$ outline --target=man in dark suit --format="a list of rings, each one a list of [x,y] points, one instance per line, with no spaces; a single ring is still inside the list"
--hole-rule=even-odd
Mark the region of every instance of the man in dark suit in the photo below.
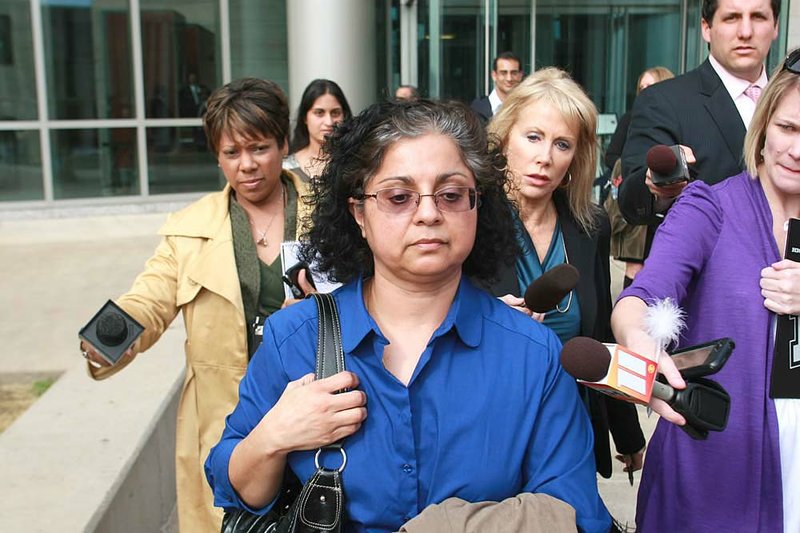
[[[178,97],[179,117],[199,117],[202,108],[210,94],[209,89],[198,81],[197,73],[189,72],[187,76],[187,83],[179,91]]]
[[[766,83],[765,60],[772,42],[777,38],[781,0],[703,0],[701,25],[703,38],[709,45],[709,58],[697,68],[679,77],[656,84],[643,91],[637,98],[633,108],[630,130],[622,155],[624,179],[619,190],[619,207],[628,223],[650,225],[648,245],[656,226],[687,182],[661,187],[653,185],[646,164],[646,154],[651,147],[658,144],[682,146],[692,174],[710,185],[743,171],[742,153],[744,137],[755,107],[755,102]]]
[[[513,52],[507,51],[501,53],[494,59],[493,68],[491,75],[494,82],[494,89],[489,95],[477,98],[471,103],[471,108],[481,119],[486,124],[491,118],[500,108],[507,94],[515,87],[519,84],[523,76],[520,59]]]

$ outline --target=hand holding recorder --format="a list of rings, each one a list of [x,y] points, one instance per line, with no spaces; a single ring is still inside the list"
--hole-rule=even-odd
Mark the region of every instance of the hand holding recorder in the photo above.
[[[733,340],[725,338],[675,352],[663,365],[679,370],[686,381],[685,388],[679,389],[668,385],[662,375],[657,377],[658,361],[639,355],[619,345],[602,343],[586,337],[576,337],[565,344],[561,356],[562,367],[581,383],[613,397],[636,403],[648,404],[655,399],[663,401],[685,418],[685,424],[681,427],[694,439],[706,439],[709,431],[721,431],[726,427],[731,399],[723,387],[705,377],[718,371],[726,362],[734,347]]]

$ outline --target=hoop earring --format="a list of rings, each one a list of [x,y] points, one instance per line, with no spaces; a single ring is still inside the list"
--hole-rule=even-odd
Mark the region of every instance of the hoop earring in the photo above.
[[[562,183],[558,185],[561,188],[567,188],[570,184],[572,180],[572,177],[570,172],[568,172],[566,177],[567,177],[566,181],[565,182],[562,178]]]

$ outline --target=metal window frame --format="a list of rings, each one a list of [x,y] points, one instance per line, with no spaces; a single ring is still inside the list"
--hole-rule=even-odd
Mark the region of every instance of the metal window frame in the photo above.
[[[40,143],[40,153],[44,200],[20,201],[0,201],[0,210],[46,206],[93,205],[114,202],[134,202],[154,199],[149,190],[149,180],[147,142],[146,131],[148,127],[193,127],[202,126],[201,118],[146,118],[141,27],[141,0],[128,0],[129,29],[131,42],[135,117],[130,119],[102,119],[50,120],[42,11],[42,0],[29,0],[34,58],[35,87],[37,95],[37,120],[0,122],[0,131],[27,131],[38,130]],[[139,177],[139,194],[126,196],[55,199],[51,132],[72,129],[113,129],[118,128],[135,128],[137,137],[136,145]],[[231,79],[231,55],[229,5],[230,0],[218,0],[219,40],[217,44],[221,62],[222,84],[228,83]],[[192,198],[201,193],[156,194],[159,200],[174,201],[181,198]]]

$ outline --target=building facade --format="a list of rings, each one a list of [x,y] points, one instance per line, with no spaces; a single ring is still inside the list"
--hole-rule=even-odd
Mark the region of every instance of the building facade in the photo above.
[[[219,188],[223,180],[205,144],[200,117],[203,101],[213,89],[237,77],[254,76],[274,80],[286,90],[294,108],[306,84],[318,76],[339,82],[355,111],[390,94],[401,83],[417,85],[424,96],[468,101],[491,90],[491,60],[499,51],[512,50],[521,57],[525,73],[549,64],[565,68],[584,86],[607,121],[600,121],[605,133],[613,127],[613,119],[631,106],[639,73],[649,66],[663,65],[678,73],[696,67],[708,53],[700,35],[700,0],[21,0],[4,0],[0,5],[0,210],[59,205],[86,205],[180,198]],[[769,56],[769,68],[781,62],[787,49],[800,44],[800,1],[783,0],[779,36]]]

